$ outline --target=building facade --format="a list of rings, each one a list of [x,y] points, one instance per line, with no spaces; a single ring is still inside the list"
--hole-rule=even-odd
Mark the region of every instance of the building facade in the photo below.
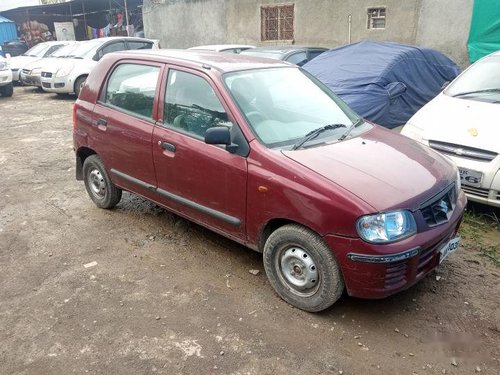
[[[233,43],[260,45],[275,45],[290,44],[327,47],[332,48],[366,39],[391,41],[434,48],[448,55],[463,67],[468,64],[467,51],[467,42],[472,12],[473,0],[294,0],[287,1],[270,0],[144,0],[144,24],[146,36],[161,39],[161,45],[166,48],[187,48],[195,45]]]

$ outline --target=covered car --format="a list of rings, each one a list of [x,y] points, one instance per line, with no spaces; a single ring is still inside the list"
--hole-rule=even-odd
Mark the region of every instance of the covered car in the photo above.
[[[388,128],[392,128],[405,124],[414,113],[438,94],[442,89],[445,83],[453,80],[460,72],[459,67],[450,59],[440,52],[427,48],[423,48],[390,42],[364,41],[341,47],[325,52],[302,67],[315,76],[343,99],[346,103],[363,117]]]

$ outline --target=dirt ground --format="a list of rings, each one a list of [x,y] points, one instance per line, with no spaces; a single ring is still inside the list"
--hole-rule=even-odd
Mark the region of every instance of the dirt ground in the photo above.
[[[463,246],[438,269],[410,290],[384,300],[372,301],[345,297],[322,314],[311,314],[295,309],[278,298],[266,280],[260,255],[198,226],[191,224],[140,198],[126,193],[117,208],[109,211],[96,208],[86,194],[83,183],[76,181],[72,143],[72,98],[45,94],[30,88],[16,87],[13,98],[0,98],[0,374],[297,374],[500,374],[500,268],[485,253],[494,254],[500,241],[498,226],[486,224],[474,215],[463,225]],[[248,270],[261,270],[254,276]]]

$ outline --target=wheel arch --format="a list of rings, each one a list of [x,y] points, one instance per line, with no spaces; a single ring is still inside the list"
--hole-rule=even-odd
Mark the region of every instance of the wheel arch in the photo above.
[[[76,86],[78,82],[81,78],[85,78],[85,81],[88,77],[89,73],[83,73],[79,75],[74,79],[74,83],[73,92],[77,93],[75,92],[78,92],[76,90]]]
[[[82,179],[83,181],[83,164],[86,158],[92,155],[97,154],[95,151],[90,148],[86,147],[81,147],[77,150],[76,155],[76,179],[81,181]]]
[[[261,228],[259,236],[258,245],[258,251],[262,253],[264,249],[264,245],[269,237],[274,231],[283,226],[290,224],[296,224],[306,228],[316,233],[318,233],[314,229],[307,226],[302,223],[290,219],[282,218],[273,218],[264,224]]]

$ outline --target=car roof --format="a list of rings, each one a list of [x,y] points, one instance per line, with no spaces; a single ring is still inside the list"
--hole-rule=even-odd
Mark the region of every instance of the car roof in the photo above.
[[[192,50],[205,50],[218,51],[227,49],[248,48],[248,49],[255,48],[255,46],[249,45],[229,44],[222,44],[218,45],[206,45],[191,47],[187,49]]]
[[[327,48],[321,47],[310,47],[291,45],[286,45],[284,46],[272,46],[258,47],[251,50],[250,52],[259,52],[278,53],[282,53],[284,54],[293,51],[297,51],[313,49],[328,50]]]
[[[108,55],[120,56],[124,58],[132,56],[137,57],[141,57],[150,60],[154,60],[166,63],[175,63],[184,64],[188,63],[193,66],[199,66],[207,68],[213,68],[223,73],[227,72],[244,70],[261,68],[284,67],[291,67],[295,66],[278,60],[249,56],[243,56],[239,54],[224,54],[212,51],[196,50],[187,50],[162,49],[158,50],[134,50],[115,52]]]

